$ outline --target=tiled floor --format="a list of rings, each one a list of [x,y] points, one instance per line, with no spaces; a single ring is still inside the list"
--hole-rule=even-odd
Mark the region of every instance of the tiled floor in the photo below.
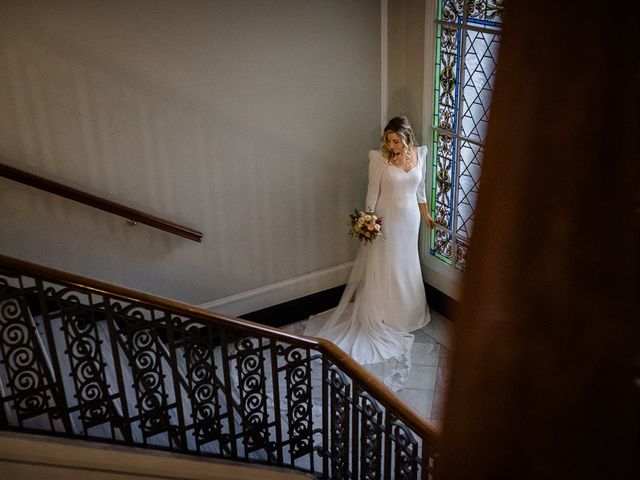
[[[453,328],[452,322],[435,311],[431,309],[431,321],[423,328],[414,332],[415,338],[411,353],[411,368],[405,388],[396,393],[414,408],[428,419],[439,425],[442,419],[442,410],[444,398],[444,390],[449,370],[449,358]],[[381,364],[366,366],[378,379],[383,380],[384,372]],[[284,329],[302,335],[306,321],[290,325]]]
[[[436,312],[431,310],[432,319],[430,323],[422,329],[414,332],[415,338],[411,353],[412,365],[406,387],[398,392],[398,395],[426,417],[439,425],[442,419],[442,409],[444,401],[444,391],[449,371],[449,359],[452,335],[453,333],[452,322]]]

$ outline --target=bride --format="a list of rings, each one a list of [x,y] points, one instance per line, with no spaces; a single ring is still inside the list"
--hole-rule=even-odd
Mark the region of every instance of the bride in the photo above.
[[[426,147],[417,147],[411,125],[405,116],[396,116],[389,121],[381,138],[381,151],[369,151],[369,178],[366,199],[366,211],[375,211],[382,220],[382,235],[372,243],[360,246],[345,290],[339,304],[335,309],[310,317],[304,334],[329,339],[363,365],[385,362],[385,371],[392,370],[388,376],[385,372],[385,383],[396,390],[403,387],[410,365],[410,351],[414,337],[410,332],[425,326],[430,319],[421,272],[418,251],[418,235],[421,216],[428,228],[433,228],[435,224],[428,211],[425,192]]]

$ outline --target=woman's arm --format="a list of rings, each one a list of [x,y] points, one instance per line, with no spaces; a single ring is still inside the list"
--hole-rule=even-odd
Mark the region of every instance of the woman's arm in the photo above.
[[[425,182],[427,169],[426,170],[427,147],[420,147],[421,152],[419,152],[419,157],[422,164],[422,178],[417,189],[417,199],[422,219],[428,227],[432,229],[435,227],[435,223],[429,212],[426,200]]]
[[[435,222],[431,216],[429,212],[428,207],[426,203],[418,203],[422,219],[428,227],[432,229],[435,228]]]
[[[383,166],[383,160],[380,151],[371,150],[369,153],[369,167],[368,186],[365,203],[365,210],[370,211],[375,211],[376,206],[379,194],[381,177]]]

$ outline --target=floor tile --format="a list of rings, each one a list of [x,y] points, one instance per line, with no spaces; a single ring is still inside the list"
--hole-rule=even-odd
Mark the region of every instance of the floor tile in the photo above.
[[[431,412],[429,418],[433,421],[437,423],[441,423],[443,419],[444,410],[446,393],[444,389],[437,389],[434,393]]]
[[[450,369],[447,367],[442,367],[437,367],[436,380],[436,389],[440,389],[440,388],[444,389],[448,383]]]
[[[432,312],[432,320],[424,327],[421,330],[442,345],[450,348],[453,335],[453,326],[452,322],[436,312]]]
[[[437,366],[439,362],[441,346],[435,342],[429,343],[414,343],[411,350],[411,355],[412,365],[422,365]]]
[[[438,366],[445,368],[449,368],[451,364],[451,350],[447,348],[443,347],[442,347],[439,352],[439,357]]]
[[[414,343],[428,343],[436,341],[431,337],[421,330],[417,330],[412,332],[411,332],[414,336]]]
[[[420,413],[427,418],[430,417],[432,409],[434,397],[434,391],[429,391],[406,388],[396,393],[399,396]]]
[[[411,367],[405,388],[412,389],[427,390],[434,391],[436,387],[437,375],[437,367],[433,366],[415,365],[414,363]]]
[[[382,363],[377,363],[373,364],[364,365],[362,366],[378,378],[381,379],[384,377],[384,364]]]

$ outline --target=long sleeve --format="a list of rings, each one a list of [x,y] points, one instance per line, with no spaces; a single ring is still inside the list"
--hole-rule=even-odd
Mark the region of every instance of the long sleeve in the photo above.
[[[422,170],[422,178],[417,188],[417,199],[418,203],[427,203],[425,187],[426,178],[427,170],[426,166],[427,164],[427,146],[423,146],[419,148],[419,152],[418,152],[422,165],[420,166]]]
[[[369,163],[368,186],[365,204],[365,209],[369,211],[374,211],[376,206],[379,194],[381,178],[384,162],[380,151],[372,150],[369,153]]]

